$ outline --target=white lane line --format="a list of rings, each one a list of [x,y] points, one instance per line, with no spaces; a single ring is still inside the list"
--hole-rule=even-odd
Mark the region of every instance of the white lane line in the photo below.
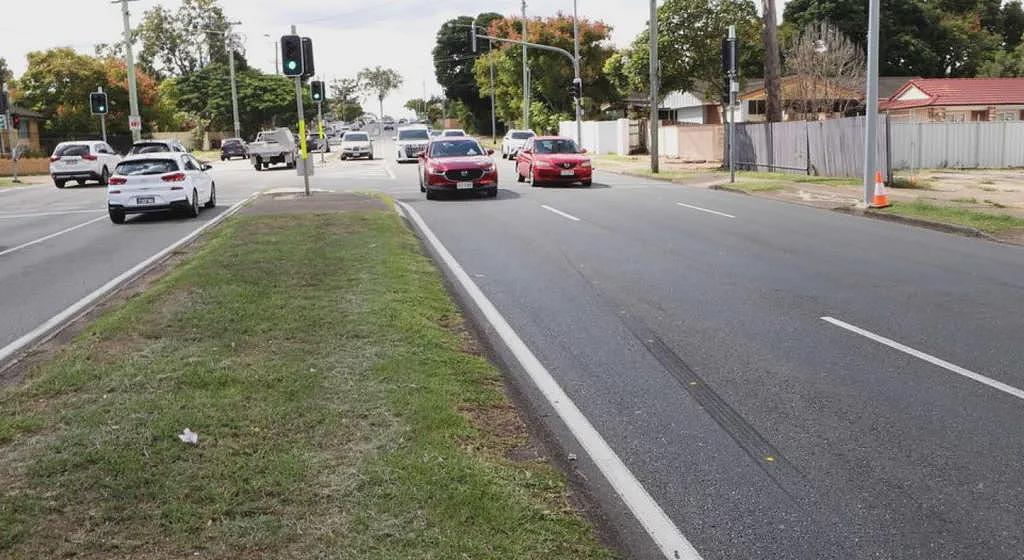
[[[887,338],[829,316],[823,316],[822,320],[875,341],[960,375],[1024,400],[1024,390],[1020,389],[966,369],[926,353],[917,350]]]
[[[91,209],[87,210],[76,210],[56,211],[31,213],[9,214],[0,214],[0,219],[14,219],[29,218],[51,216],[77,214],[84,214],[106,212],[106,209]]]
[[[580,219],[574,216],[554,208],[547,205],[542,205],[542,208],[564,217],[571,220],[576,221],[580,221]]]
[[[385,171],[391,180],[395,180],[396,179],[396,175],[387,163],[383,163],[383,167]]]
[[[32,330],[0,349],[0,366],[6,366],[10,359],[27,348],[31,344],[44,340],[66,322],[74,319],[116,288],[129,281],[182,246],[190,242],[204,232],[232,215],[248,201],[258,196],[257,192],[246,199],[230,207],[225,211],[165,248],[131,268],[71,305]]]
[[[59,231],[31,241],[22,244],[5,250],[0,252],[0,257],[13,253],[17,251],[48,240],[70,232],[86,226],[101,220],[107,219],[107,216],[101,216],[88,221]]]
[[[680,206],[720,216],[728,218],[736,218],[736,216],[729,214],[696,206],[691,205],[678,202],[676,204]]]
[[[674,560],[701,560],[700,555],[599,433],[456,260],[431,230],[413,207],[402,202],[398,202],[422,233],[516,358],[519,363],[613,488],[654,541],[667,559]]]

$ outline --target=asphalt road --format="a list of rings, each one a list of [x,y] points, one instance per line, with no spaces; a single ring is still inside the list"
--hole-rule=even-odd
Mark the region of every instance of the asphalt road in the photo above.
[[[1023,394],[1024,382],[1024,249],[733,194],[597,173],[593,188],[532,188],[515,182],[510,164],[502,162],[499,198],[425,201],[418,190],[414,164],[395,164],[388,141],[376,147],[384,162],[332,162],[312,179],[313,188],[354,191],[380,190],[412,205],[704,559],[825,558],[1024,558]],[[35,187],[0,195],[0,314],[0,346],[13,340],[85,294],[197,227],[195,219],[143,218],[118,228],[104,219],[5,255],[3,251],[103,216],[103,190]],[[301,185],[293,171],[256,172],[240,162],[215,168],[222,208],[258,190]],[[629,552],[638,558],[652,552],[639,544]],[[604,494],[602,503],[613,510],[615,497]]]

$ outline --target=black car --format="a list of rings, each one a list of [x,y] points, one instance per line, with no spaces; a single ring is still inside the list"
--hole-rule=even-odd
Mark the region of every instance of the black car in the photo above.
[[[245,159],[249,158],[248,150],[245,144],[241,139],[235,138],[224,139],[221,145],[221,159],[222,161],[238,157]]]

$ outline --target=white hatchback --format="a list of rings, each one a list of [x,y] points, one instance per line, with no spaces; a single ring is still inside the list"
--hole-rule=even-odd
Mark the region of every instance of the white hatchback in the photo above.
[[[108,209],[111,221],[117,224],[124,224],[127,214],[182,210],[192,217],[198,217],[201,205],[210,208],[216,207],[216,188],[213,178],[208,172],[211,168],[209,164],[201,163],[190,154],[177,152],[163,152],[129,156],[120,162],[108,182]]]
[[[57,145],[50,159],[50,174],[57,188],[64,188],[67,182],[75,181],[79,186],[90,180],[97,181],[102,185],[106,185],[108,179],[121,158],[107,143],[100,141],[76,141],[72,142],[63,142]]]
[[[536,136],[534,130],[518,130],[514,129],[508,131],[503,139],[501,149],[501,154],[503,159],[514,159],[518,153],[524,146],[528,140]]]

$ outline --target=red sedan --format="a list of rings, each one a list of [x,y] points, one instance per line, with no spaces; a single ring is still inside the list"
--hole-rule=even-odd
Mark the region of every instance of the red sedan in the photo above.
[[[443,137],[433,140],[419,157],[419,171],[420,191],[426,193],[427,199],[435,199],[440,192],[483,192],[490,197],[495,197],[497,193],[498,177],[496,164],[490,156],[495,152],[490,149],[484,150],[475,139],[468,137]]]
[[[569,138],[548,136],[550,137],[536,137],[529,140],[516,158],[516,168],[519,182],[529,181],[532,187],[545,183],[554,184],[580,183],[584,188],[592,185],[592,166],[590,158],[584,155],[587,151],[578,147],[575,141]]]

